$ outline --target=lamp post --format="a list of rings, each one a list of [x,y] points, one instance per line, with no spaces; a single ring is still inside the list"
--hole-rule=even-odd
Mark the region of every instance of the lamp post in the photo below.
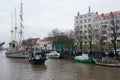
[[[47,44],[44,44],[45,49],[45,53],[47,49]]]

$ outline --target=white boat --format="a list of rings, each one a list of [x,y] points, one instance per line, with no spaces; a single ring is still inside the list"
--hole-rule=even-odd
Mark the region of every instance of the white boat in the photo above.
[[[48,58],[53,58],[57,59],[60,58],[60,53],[59,53],[56,51],[49,51],[51,52],[46,55]]]
[[[24,47],[22,43],[23,33],[23,26],[22,21],[23,23],[23,19],[22,14],[23,16],[22,7],[23,3],[21,1],[20,12],[20,25],[19,29],[16,25],[16,10],[15,13],[15,25],[14,29],[11,30],[11,41],[10,41],[8,50],[6,52],[6,56],[8,57],[21,58],[27,58],[27,55],[25,54],[26,52]],[[19,39],[18,37],[19,35]],[[13,25],[12,24],[12,26],[13,26]],[[17,34],[18,33],[20,34]],[[14,36],[14,37],[13,38],[13,36]]]
[[[93,60],[89,59],[88,54],[83,54],[79,56],[75,56],[74,59],[75,62],[86,63],[92,63],[92,61]]]

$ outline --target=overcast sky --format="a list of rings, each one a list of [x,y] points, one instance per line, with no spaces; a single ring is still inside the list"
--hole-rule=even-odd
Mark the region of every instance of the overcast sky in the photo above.
[[[83,14],[88,13],[88,7],[90,6],[92,12],[105,13],[112,11],[116,11],[120,10],[120,0],[22,0],[23,3],[23,10],[24,16],[23,14],[24,22],[24,37],[25,39],[31,37],[35,38],[38,37],[42,39],[43,38],[47,36],[50,31],[56,28],[57,28],[63,31],[66,31],[72,29],[73,31],[74,27],[74,16],[78,14],[77,13],[79,10],[80,14]],[[16,7],[17,11],[17,21],[19,21],[19,19],[18,14],[19,16],[20,2],[21,0],[0,0],[0,42],[1,42],[5,41],[7,45],[10,40],[11,21],[11,14],[14,14],[14,10]],[[17,25],[19,25],[18,23]]]

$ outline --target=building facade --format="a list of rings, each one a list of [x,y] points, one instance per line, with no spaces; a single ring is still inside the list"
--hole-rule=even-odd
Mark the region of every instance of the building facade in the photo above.
[[[28,39],[23,41],[23,45],[27,48],[40,48],[40,38],[30,38]]]
[[[76,15],[74,18],[74,26],[75,34],[76,38],[75,36],[76,41],[75,39],[76,43],[76,44],[80,45],[81,42],[83,46],[84,44],[83,49],[88,48],[89,47],[85,47],[85,45],[89,45],[90,41],[92,43],[94,43],[93,34],[94,36],[93,32],[94,28],[94,18],[98,15],[92,12],[91,13],[89,9],[89,13],[80,15],[78,11],[77,17]]]
[[[95,38],[99,40],[96,40],[97,43],[101,43],[100,44],[104,49],[109,50],[112,48],[113,48],[112,42],[113,44],[114,41],[116,36],[116,39],[115,44],[116,42],[118,49],[120,46],[120,11],[114,11],[116,12],[112,12],[103,14],[103,13],[99,15],[96,17],[95,16],[94,22],[95,30],[94,28],[95,32]],[[98,14],[97,12],[96,14]]]
[[[75,37],[76,43],[80,44],[81,42],[83,46],[83,49],[86,48],[85,46],[87,46],[88,49],[89,47],[88,48],[89,44],[91,44],[95,46],[92,48],[100,49],[101,47],[99,46],[101,46],[106,49],[110,50],[110,48],[114,47],[111,45],[114,41],[114,34],[112,33],[116,33],[117,38],[116,39],[117,47],[120,47],[120,11],[113,12],[102,14],[99,15],[96,11],[96,13],[92,12],[91,13],[89,8],[89,13],[80,15],[78,11],[78,13],[76,17],[75,15],[74,21],[74,25]],[[114,30],[115,28],[115,32]],[[108,48],[105,48],[106,47]]]
[[[40,41],[40,47],[44,50],[52,50],[53,49],[52,46],[52,39],[54,38],[50,37],[46,37]]]

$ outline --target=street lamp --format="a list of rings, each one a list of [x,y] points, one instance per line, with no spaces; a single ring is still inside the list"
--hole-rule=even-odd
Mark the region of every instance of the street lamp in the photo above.
[[[47,50],[46,46],[47,48],[47,44],[44,44],[45,50],[46,51]]]

